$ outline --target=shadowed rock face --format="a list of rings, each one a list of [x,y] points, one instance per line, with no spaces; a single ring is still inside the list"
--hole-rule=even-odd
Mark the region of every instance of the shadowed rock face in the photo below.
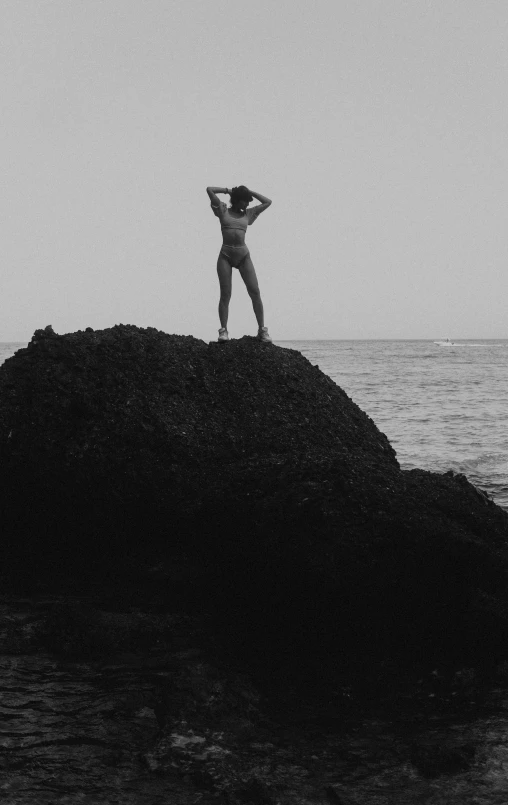
[[[66,589],[94,584],[145,589],[171,606],[216,613],[218,627],[240,652],[285,674],[288,666],[329,668],[403,650],[413,656],[477,657],[483,654],[504,656],[507,631],[507,557],[508,515],[460,476],[401,471],[387,439],[343,391],[298,352],[262,344],[248,337],[222,344],[122,325],[109,329],[58,336],[48,327],[0,368],[0,473],[4,535],[2,563],[4,580],[31,589],[37,582]]]

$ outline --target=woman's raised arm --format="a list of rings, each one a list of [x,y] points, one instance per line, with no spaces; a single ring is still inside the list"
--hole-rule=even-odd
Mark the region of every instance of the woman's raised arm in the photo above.
[[[264,211],[271,205],[272,201],[268,198],[262,195],[251,190],[249,190],[250,194],[261,203],[247,210],[249,221],[249,225],[252,225],[260,214]]]
[[[252,196],[263,204],[269,206],[272,202],[270,199],[264,196],[249,189],[250,192]]]
[[[207,195],[208,194],[211,201],[214,206],[219,206],[220,201],[217,197],[217,193],[225,194],[229,194],[230,192],[228,188],[214,187],[210,186],[206,188]]]

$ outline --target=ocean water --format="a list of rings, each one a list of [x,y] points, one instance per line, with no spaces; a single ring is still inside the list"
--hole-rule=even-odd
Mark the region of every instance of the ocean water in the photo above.
[[[381,431],[385,433],[397,454],[402,469],[419,468],[439,472],[453,471],[465,474],[472,483],[484,490],[501,506],[508,509],[508,340],[460,340],[451,345],[440,345],[432,341],[379,341],[331,341],[279,341],[278,346],[296,349],[328,375],[370,416]]]
[[[391,443],[403,468],[420,468],[440,472],[451,470],[465,474],[471,482],[483,489],[500,505],[508,510],[508,340],[461,340],[451,345],[440,345],[432,341],[329,340],[325,341],[276,341],[279,346],[298,350],[330,377],[369,415]],[[0,343],[0,364],[26,343]]]

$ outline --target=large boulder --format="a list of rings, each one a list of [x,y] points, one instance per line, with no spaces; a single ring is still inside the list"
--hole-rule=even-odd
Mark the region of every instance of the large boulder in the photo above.
[[[3,540],[1,561],[4,584],[69,588],[99,584],[161,585],[168,605],[208,611],[237,650],[270,668],[270,673],[320,666],[332,672],[339,664],[365,664],[367,658],[403,652],[415,658],[440,656],[460,659],[505,655],[508,632],[508,515],[460,475],[401,471],[387,438],[332,380],[296,351],[263,344],[248,336],[222,345],[121,324],[110,329],[57,336],[50,327],[36,332],[28,348],[19,351],[0,368],[0,469]]]

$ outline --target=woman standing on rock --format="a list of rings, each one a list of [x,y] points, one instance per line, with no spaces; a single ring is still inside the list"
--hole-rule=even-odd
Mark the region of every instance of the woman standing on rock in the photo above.
[[[221,325],[218,341],[229,341],[227,328],[228,314],[232,283],[232,267],[238,269],[251,299],[258,326],[258,339],[271,344],[271,339],[264,324],[264,312],[256,274],[245,239],[245,235],[248,225],[252,225],[259,215],[272,204],[271,200],[241,185],[232,189],[215,187],[207,187],[207,192],[211,200],[211,205],[215,216],[219,218],[223,237],[223,243],[217,262],[217,270],[220,286],[219,316]],[[231,195],[231,208],[217,198],[218,193]],[[247,206],[255,198],[261,203],[248,211]]]

